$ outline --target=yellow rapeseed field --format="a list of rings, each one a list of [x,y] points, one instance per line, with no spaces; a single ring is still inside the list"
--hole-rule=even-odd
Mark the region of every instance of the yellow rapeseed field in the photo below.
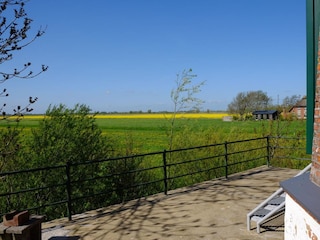
[[[94,118],[101,119],[157,119],[170,118],[172,117],[172,113],[137,113],[133,114],[127,113],[128,114],[125,113],[121,114],[97,114]],[[193,119],[200,118],[217,119],[221,119],[225,116],[227,116],[230,114],[223,112],[215,112],[213,113],[180,113],[176,115],[176,118],[188,118]],[[32,120],[43,119],[45,115],[27,115],[23,118]]]
[[[96,115],[97,120],[98,119],[111,118],[118,118],[139,119],[157,119],[170,118],[172,117],[172,113],[142,113],[140,114],[110,114]],[[218,113],[193,113],[177,114],[176,117],[179,118],[194,118],[192,119],[199,118],[220,119],[221,119],[225,116],[229,116],[228,115],[227,113],[220,112]]]
[[[39,119],[43,119],[44,117],[44,115],[26,115],[22,118],[26,119],[35,120]]]

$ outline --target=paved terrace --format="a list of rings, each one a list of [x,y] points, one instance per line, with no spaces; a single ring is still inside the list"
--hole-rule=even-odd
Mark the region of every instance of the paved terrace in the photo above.
[[[231,176],[228,180],[222,179],[209,181],[189,187],[171,191],[167,195],[159,194],[126,203],[88,212],[73,217],[73,221],[69,222],[66,218],[43,223],[43,240],[76,240],[80,239],[87,240],[132,240],[136,239],[149,240],[158,240],[162,239],[171,240],[182,239],[186,240],[237,239],[241,240],[264,239],[283,239],[284,234],[283,225],[283,213],[266,224],[262,233],[257,235],[254,222],[251,231],[247,231],[246,220],[246,214],[277,189],[280,181],[290,178],[296,174],[297,170],[262,167]]]

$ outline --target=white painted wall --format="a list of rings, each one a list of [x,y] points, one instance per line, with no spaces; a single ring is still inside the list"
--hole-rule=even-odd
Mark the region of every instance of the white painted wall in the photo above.
[[[296,202],[287,194],[286,195],[285,220],[285,240],[320,240],[320,226],[318,222],[312,217]]]

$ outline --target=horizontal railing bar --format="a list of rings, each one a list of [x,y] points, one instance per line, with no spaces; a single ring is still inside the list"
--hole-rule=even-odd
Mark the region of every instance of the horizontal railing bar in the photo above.
[[[280,136],[269,136],[269,138],[276,139],[285,139],[285,140],[289,139],[302,140],[306,140],[306,137],[294,137]]]
[[[188,163],[199,161],[203,161],[205,160],[214,159],[220,157],[224,157],[225,155],[226,154],[222,154],[220,155],[216,155],[207,157],[201,158],[190,160],[178,162],[172,163],[168,163],[167,166],[169,167],[183,164]]]
[[[310,158],[300,158],[292,156],[276,156],[273,158],[286,159],[290,159],[299,160],[303,160],[304,161],[305,160],[310,161],[311,160],[311,156]]]
[[[109,177],[120,176],[128,174],[137,173],[148,171],[156,169],[161,169],[164,167],[162,166],[156,166],[154,167],[146,168],[134,170],[132,170],[124,172],[117,173],[105,175],[103,176],[99,176],[92,178],[85,179],[72,181],[69,183],[76,183],[74,184],[81,183],[96,180],[105,179]]]
[[[242,150],[235,152],[228,152],[228,155],[232,155],[242,153],[254,151],[264,149],[267,147],[265,146],[261,147],[253,148],[250,149]]]
[[[216,170],[217,169],[225,167],[223,166],[219,166],[219,167],[208,169],[202,170],[204,171],[199,171],[189,172],[185,174],[181,175],[171,176],[173,177],[168,177],[168,180],[170,180],[183,177],[190,175],[192,175],[203,172],[208,171]]]
[[[20,170],[16,171],[4,172],[0,173],[0,178],[1,176],[12,175],[24,173],[38,172],[42,171],[53,170],[60,168],[65,168],[65,166],[63,165],[57,165],[59,166],[45,167],[29,169]]]
[[[39,190],[43,190],[53,188],[64,186],[66,185],[64,184],[59,184],[57,185],[53,185],[41,187],[35,188],[24,189],[22,190],[10,192],[5,193],[1,193],[0,196],[0,197],[14,195],[23,193],[34,192]]]
[[[91,161],[87,161],[79,163],[69,163],[71,167],[72,166],[85,165],[91,164],[104,162],[111,161],[116,161],[120,160],[136,158],[141,157],[149,156],[154,155],[158,155],[164,153],[161,151],[157,152],[156,152],[141,154],[132,155],[128,156],[125,156],[113,158],[104,159]]]
[[[264,156],[262,157],[254,158],[246,160],[240,161],[235,163],[231,163],[227,165],[229,166],[232,166],[248,162],[251,162],[257,160],[263,159],[267,157],[268,156]]]
[[[26,208],[28,209],[26,210],[33,210],[47,207],[54,206],[67,203],[67,200],[62,200],[60,201],[59,201],[51,203],[41,205],[37,207]]]
[[[270,146],[273,147],[275,149],[291,149],[300,150],[304,150],[304,148],[300,148],[288,146],[287,147],[285,146],[283,147],[282,145],[281,147],[277,146]]]

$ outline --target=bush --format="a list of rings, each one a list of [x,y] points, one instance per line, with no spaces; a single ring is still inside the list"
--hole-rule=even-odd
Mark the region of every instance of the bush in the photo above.
[[[49,107],[44,118],[40,123],[38,128],[32,130],[32,135],[26,144],[28,151],[25,155],[29,168],[46,167],[64,165],[68,162],[74,164],[87,162],[109,158],[111,151],[111,145],[107,138],[103,136],[101,131],[95,121],[94,115],[90,114],[90,109],[84,105],[76,105],[73,109],[69,109],[64,105]],[[62,186],[46,192],[42,191],[35,195],[36,199],[28,201],[23,207],[30,207],[33,201],[42,203],[55,202],[61,197],[66,198],[66,190],[64,186],[65,178],[65,171],[45,171],[44,175],[34,175],[32,181],[36,186],[40,186],[47,190],[46,186],[51,186],[61,182]],[[97,164],[84,167],[74,167],[70,174],[72,181],[79,181],[80,184],[72,188],[73,194],[80,196],[94,192],[102,186],[108,187],[109,180],[99,186],[94,185],[87,181],[81,181],[89,176],[96,176],[96,173],[101,169]],[[65,216],[66,210],[64,205],[60,205],[53,208],[46,208],[43,213],[50,217],[55,216]],[[73,206],[74,211],[78,211],[80,205],[83,209],[82,202],[78,205]],[[94,208],[97,202],[92,202],[87,208]]]
[[[8,125],[5,129],[4,127],[0,132],[0,140],[1,138],[0,145],[0,172],[9,171],[13,171],[17,164],[19,160],[18,156],[20,152],[21,148],[20,130],[16,126],[12,126]]]
[[[48,166],[64,164],[68,161],[74,163],[84,162],[108,157],[111,152],[111,146],[106,137],[102,135],[102,132],[97,125],[95,121],[94,115],[90,115],[90,109],[84,105],[76,105],[73,109],[69,109],[64,105],[48,107],[45,118],[40,123],[39,128],[32,130],[32,138],[29,143],[33,164],[37,166]]]

